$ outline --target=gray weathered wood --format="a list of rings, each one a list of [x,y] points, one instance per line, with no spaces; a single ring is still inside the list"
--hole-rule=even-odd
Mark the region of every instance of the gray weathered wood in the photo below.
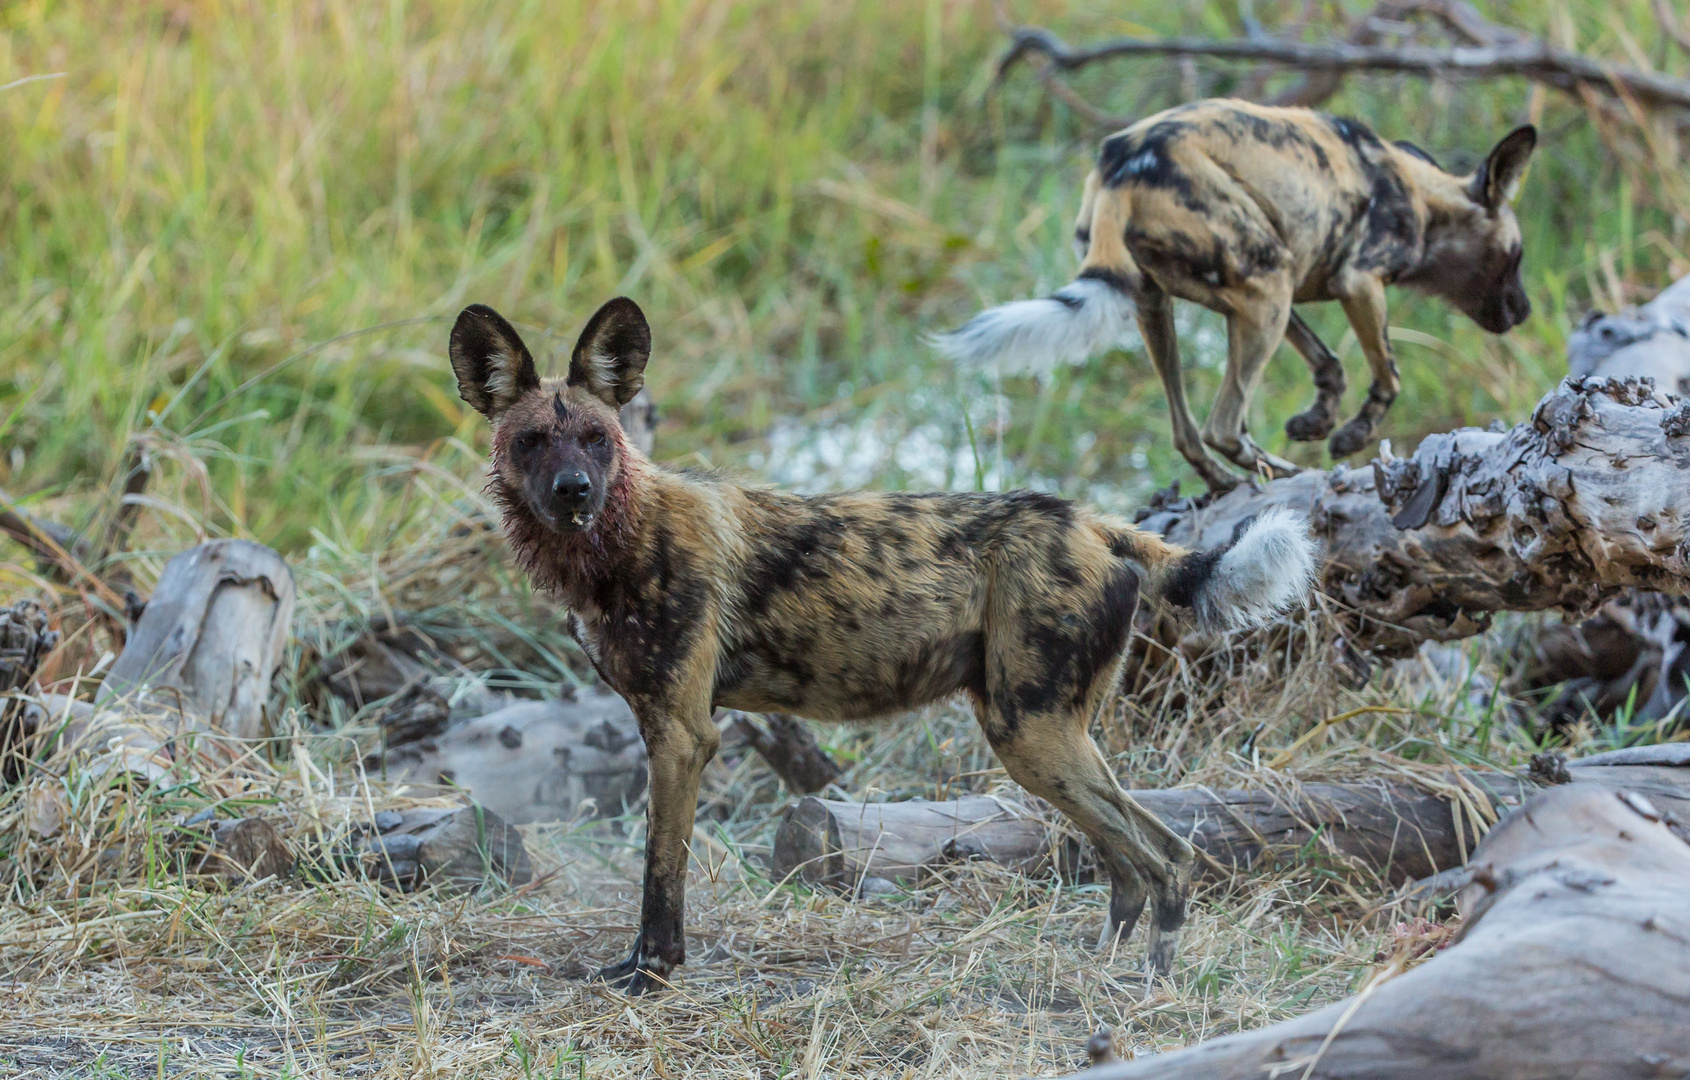
[[[294,579],[285,561],[269,547],[247,540],[216,540],[193,547],[170,560],[125,648],[106,676],[96,702],[103,708],[123,698],[144,698],[158,706],[184,711],[237,737],[254,738],[264,735],[264,707],[270,692],[270,681],[286,643],[295,600]]]
[[[806,796],[787,809],[774,840],[773,860],[776,876],[797,875],[806,882],[853,889],[872,877],[906,883],[916,881],[932,867],[979,857],[1032,874],[1052,865],[1051,854],[1062,846],[1062,833],[1030,809],[1011,800],[982,796],[934,802],[851,803]]]
[[[1200,850],[1199,872],[1212,877],[1255,870],[1288,859],[1313,858],[1341,864],[1396,884],[1429,878],[1462,865],[1481,837],[1465,806],[1458,812],[1446,798],[1401,784],[1375,782],[1287,784],[1282,790],[1181,788],[1131,791],[1132,798]],[[874,877],[906,882],[962,858],[983,858],[1032,874],[1072,864],[1075,849],[1064,847],[1048,818],[1014,798],[976,797],[940,802],[855,803],[807,797],[790,805],[777,829],[772,858],[777,875],[797,873],[807,882],[851,889]],[[1565,779],[1606,790],[1638,792],[1687,823],[1690,816],[1690,750],[1656,747],[1566,762]],[[1463,772],[1470,805],[1495,817],[1537,791],[1539,784],[1520,774]]]
[[[1142,1060],[1104,1064],[1076,1075],[1088,1080],[1258,1080],[1269,1076],[1356,1080],[1542,1080],[1550,1078],[1683,1077],[1690,1068],[1690,847],[1644,806],[1599,786],[1576,783],[1544,791],[1491,832],[1473,855],[1473,880],[1457,896],[1463,922],[1455,944],[1400,975],[1392,962],[1356,997],[1289,1021]]]
[[[1663,395],[1644,382],[1570,378],[1541,400],[1530,421],[1505,431],[1467,429],[1427,437],[1410,458],[1391,457],[1387,446],[1371,468],[1309,471],[1258,486],[1246,485],[1212,501],[1163,497],[1141,516],[1141,523],[1186,546],[1209,548],[1228,541],[1241,523],[1270,506],[1288,506],[1307,514],[1327,557],[1322,587],[1345,607],[1352,643],[1402,655],[1424,640],[1452,640],[1480,632],[1493,612],[1550,610],[1585,612],[1621,590],[1634,587],[1677,595],[1690,592],[1690,403]]]
[[[367,838],[361,857],[365,873],[406,891],[428,886],[467,887],[492,879],[519,886],[533,880],[532,867],[519,832],[490,808],[474,806],[419,808],[394,815],[398,820],[378,823],[387,826]]]
[[[756,751],[793,793],[806,794],[820,791],[839,777],[843,770],[821,747],[810,728],[799,718],[785,714],[767,714],[760,721],[751,714],[733,711],[729,717],[727,732]]]
[[[384,772],[388,779],[404,782],[423,792],[461,789],[512,824],[567,820],[585,812],[618,815],[639,802],[646,784],[645,750],[633,714],[621,697],[605,691],[582,691],[574,700],[521,702],[477,718],[453,724],[439,735],[387,749]],[[384,769],[379,756],[365,763],[371,772]]]
[[[1480,837],[1470,825],[1460,825],[1447,801],[1413,788],[1384,784],[1303,784],[1280,793],[1259,790],[1166,789],[1132,791],[1132,798],[1201,851],[1200,871],[1211,876],[1255,869],[1309,850],[1316,857],[1345,861],[1397,883],[1459,865]],[[944,802],[853,803],[808,797],[789,807],[773,841],[776,874],[799,872],[806,881],[847,887],[872,876],[912,882],[926,870],[954,862],[961,855],[983,858],[1030,873],[1051,868],[1054,846],[1060,833],[1045,818],[1013,799],[976,797]],[[1517,802],[1527,785],[1513,778],[1496,777],[1494,803]]]

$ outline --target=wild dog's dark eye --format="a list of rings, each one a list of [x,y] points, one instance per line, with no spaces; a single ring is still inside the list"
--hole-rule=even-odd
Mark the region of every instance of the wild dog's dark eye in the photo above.
[[[595,431],[583,436],[581,442],[587,446],[597,446],[601,444],[605,441],[605,434],[601,431]]]
[[[546,441],[543,433],[534,431],[522,433],[516,440],[516,444],[520,450],[531,451],[537,449]]]

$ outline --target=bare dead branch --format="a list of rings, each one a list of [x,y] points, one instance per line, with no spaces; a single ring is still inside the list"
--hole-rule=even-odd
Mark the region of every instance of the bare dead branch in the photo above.
[[[1690,110],[1690,81],[1659,73],[1641,71],[1557,48],[1546,42],[1490,25],[1465,5],[1448,3],[1382,5],[1370,19],[1383,11],[1432,15],[1463,40],[1490,42],[1445,48],[1415,44],[1385,45],[1343,42],[1314,44],[1270,38],[1217,40],[1194,38],[1120,39],[1085,48],[1072,48],[1046,28],[1020,26],[997,69],[1000,80],[1017,62],[1042,55],[1056,71],[1075,71],[1099,62],[1128,57],[1155,56],[1207,57],[1278,64],[1335,77],[1358,71],[1387,71],[1418,75],[1476,78],[1519,76],[1575,95],[1584,86],[1614,97],[1630,96],[1642,104]],[[1315,99],[1327,84],[1316,81],[1305,96]]]

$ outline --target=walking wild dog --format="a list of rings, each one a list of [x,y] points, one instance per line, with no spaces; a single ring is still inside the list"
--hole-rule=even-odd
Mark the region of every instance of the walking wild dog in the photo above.
[[[1124,793],[1087,732],[1117,677],[1142,583],[1216,628],[1252,625],[1300,598],[1311,580],[1313,549],[1303,519],[1284,511],[1263,513],[1228,549],[1192,554],[1086,507],[1036,492],[964,494],[849,493],[804,497],[657,466],[625,442],[616,411],[642,387],[652,336],[638,305],[620,297],[608,302],[586,323],[564,378],[542,379],[516,330],[487,306],[466,308],[451,333],[450,357],[462,396],[494,425],[489,486],[515,557],[537,587],[560,594],[571,610],[571,630],[604,680],[626,698],[638,719],[649,758],[649,822],[640,931],[628,958],[600,974],[638,993],[658,985],[684,957],[683,893],[701,771],[719,747],[713,707],[787,712],[822,720],[868,720],[966,691],[988,739],[1012,778],[1065,812],[1092,839],[1111,877],[1108,935],[1129,934],[1148,898],[1152,906],[1149,964],[1166,972],[1184,916],[1194,850]]]
[[[1447,299],[1490,333],[1505,333],[1531,313],[1520,275],[1521,235],[1510,203],[1536,142],[1535,127],[1523,126],[1504,137],[1472,176],[1452,176],[1411,143],[1385,143],[1360,123],[1299,108],[1273,108],[1236,100],[1210,100],[1168,109],[1105,139],[1085,185],[1075,238],[1082,265],[1077,278],[1047,299],[1015,302],[985,311],[956,331],[934,337],[941,351],[962,361],[1031,370],[1082,360],[1119,340],[1129,314],[1135,317],[1169,402],[1175,445],[1213,489],[1239,482],[1206,451],[1205,444],[1253,473],[1288,474],[1297,467],[1258,448],[1245,429],[1249,400],[1281,338],[1287,338],[1312,369],[1318,400],[1285,424],[1291,439],[1314,442],[1332,432],[1346,383],[1340,361],[1292,310],[1294,302],[1340,301],[1372,371],[1372,384],[1360,413],[1329,440],[1332,454],[1345,457],[1364,448],[1400,388],[1387,331],[1385,285],[1398,284]],[[1201,434],[1185,398],[1169,297],[1191,300],[1227,317],[1228,361],[1223,384]]]

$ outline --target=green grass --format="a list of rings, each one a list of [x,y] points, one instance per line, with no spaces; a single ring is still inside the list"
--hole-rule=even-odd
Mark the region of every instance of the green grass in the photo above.
[[[1160,388],[1142,355],[1119,354],[1040,384],[1013,379],[1001,391],[937,362],[920,338],[990,303],[1054,287],[1073,271],[1067,236],[1095,132],[1045,96],[1026,69],[986,95],[1000,38],[986,4],[943,2],[444,3],[28,3],[0,7],[0,85],[31,74],[66,73],[0,92],[0,485],[81,524],[114,486],[128,439],[147,432],[164,462],[153,490],[209,533],[250,535],[295,553],[318,541],[368,551],[431,510],[407,497],[408,482],[431,469],[474,481],[486,432],[457,399],[443,355],[450,317],[472,300],[499,306],[555,356],[595,305],[616,292],[634,294],[653,318],[658,343],[649,378],[664,412],[659,456],[792,475],[818,439],[876,435],[853,469],[821,466],[810,482],[1035,484],[1120,505],[1188,471],[1172,452]],[[1400,447],[1448,425],[1520,418],[1559,374],[1569,320],[1619,289],[1646,291],[1686,268],[1684,225],[1645,159],[1601,140],[1583,106],[1554,93],[1541,101],[1545,146],[1520,202],[1535,318],[1505,339],[1491,339],[1443,304],[1395,295],[1405,389],[1383,432]],[[1432,87],[1408,78],[1356,78],[1330,106],[1465,163],[1532,110],[1530,87],[1516,81]],[[1649,61],[1679,71],[1642,2],[1566,5],[1489,4],[1489,14],[1624,61],[1638,40]],[[1075,41],[1125,32],[1237,33],[1235,6],[1087,2],[1017,8]],[[1181,99],[1177,67],[1153,60],[1082,72],[1075,87],[1116,112],[1137,115]],[[1250,422],[1268,446],[1316,464],[1323,450],[1287,445],[1279,426],[1313,395],[1306,370],[1287,348],[1275,360]],[[1219,320],[1190,311],[1186,347],[1195,402],[1205,409],[1218,382]],[[1347,359],[1355,401],[1366,378],[1338,311],[1325,306],[1310,321]],[[178,543],[190,529],[165,510],[149,510],[139,536]],[[1238,89],[1240,69],[1201,65],[1197,87],[1205,95]],[[1257,4],[1257,15],[1273,26],[1296,4]]]

